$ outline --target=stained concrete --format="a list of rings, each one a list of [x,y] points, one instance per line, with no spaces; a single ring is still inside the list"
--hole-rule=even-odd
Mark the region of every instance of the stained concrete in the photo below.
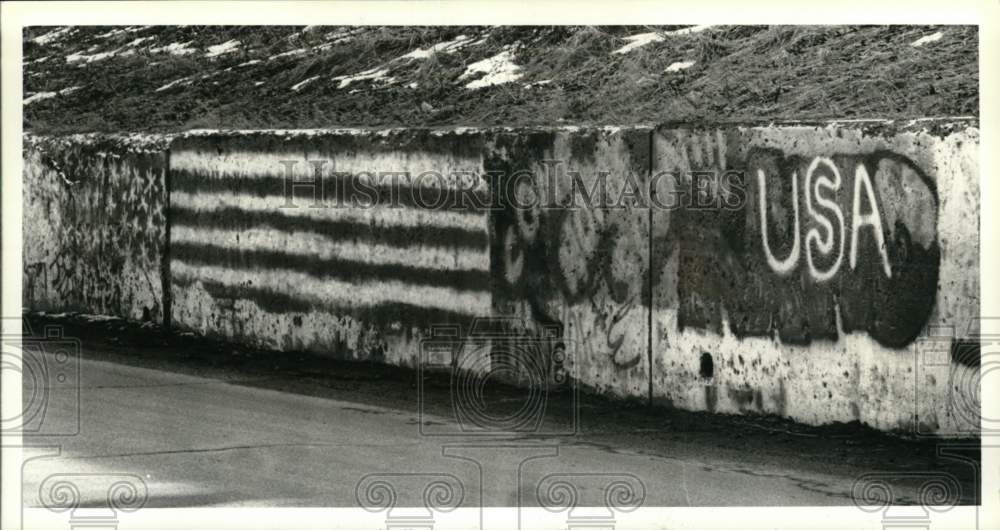
[[[193,132],[172,141],[169,155],[169,210],[161,217],[164,190],[148,186],[126,197],[115,211],[148,212],[124,245],[112,244],[111,256],[146,255],[138,270],[154,271],[157,240],[167,231],[165,293],[153,281],[145,297],[163,300],[177,328],[288,353],[302,349],[346,359],[413,367],[421,364],[421,345],[443,324],[470,331],[478,317],[514,317],[523,322],[517,332],[535,338],[536,348],[495,356],[490,349],[509,344],[491,337],[475,342],[474,371],[517,364],[511,371],[522,384],[560,374],[561,382],[621,398],[641,400],[690,410],[775,415],[810,424],[858,421],[885,430],[930,435],[974,434],[978,422],[978,317],[979,316],[978,129],[974,120],[880,121],[787,124],[669,124],[656,128],[596,128]],[[63,222],[62,212],[102,212],[88,199],[89,208],[79,210],[37,151],[26,150],[26,306],[56,310],[59,306],[136,318],[139,295],[119,295],[117,285],[90,285],[120,277],[105,271],[107,252],[80,251],[81,237],[33,237],[53,234]],[[401,172],[391,177],[397,186],[455,206],[457,198],[488,201],[441,209],[411,198],[398,201],[372,194],[386,184],[371,181],[378,172]],[[38,272],[60,263],[54,256],[76,256],[70,271],[94,271],[62,293]],[[119,168],[97,154],[70,155],[94,183],[106,168]],[[580,204],[580,193],[603,181],[614,208]],[[530,209],[497,201],[550,192]],[[123,267],[123,294],[137,292],[136,267]],[[286,175],[298,183],[288,191]]]

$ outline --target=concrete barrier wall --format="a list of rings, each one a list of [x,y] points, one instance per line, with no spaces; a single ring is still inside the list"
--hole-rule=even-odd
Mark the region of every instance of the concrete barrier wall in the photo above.
[[[491,136],[487,144],[486,173],[504,179],[500,185],[504,198],[492,214],[491,231],[494,308],[497,315],[513,316],[556,329],[566,344],[567,368],[584,387],[616,396],[639,397],[648,394],[649,376],[649,212],[640,199],[647,186],[650,165],[650,129],[601,129],[502,132]],[[632,189],[637,196],[617,202]]]
[[[179,327],[278,350],[314,350],[344,358],[413,366],[418,356],[420,341],[432,325],[460,324],[465,329],[474,317],[490,315],[488,220],[485,210],[435,208],[438,200],[450,200],[459,189],[486,195],[480,176],[482,162],[478,136],[456,132],[403,131],[367,132],[347,131],[188,135],[174,143],[171,155],[171,272],[174,322]],[[398,201],[385,193],[395,178]]]
[[[811,424],[858,420],[880,429],[937,434],[973,432],[978,419],[979,212],[978,131],[974,122],[926,122],[900,126],[885,122],[809,125],[632,128],[187,133],[171,143],[169,198],[169,304],[175,326],[275,350],[311,350],[344,358],[414,366],[432,326],[453,324],[467,331],[477,317],[514,318],[550,341],[566,344],[567,361],[579,384],[594,391],[689,409],[733,413],[773,413]],[[53,217],[41,205],[54,181],[31,149],[26,158],[26,219]],[[25,295],[28,306],[49,307],[42,297]],[[486,370],[503,359],[493,355],[476,369]],[[66,194],[45,199],[68,208]]]
[[[88,135],[49,139],[26,137],[24,150],[23,225],[23,301],[26,308],[53,311],[81,311],[119,316],[136,320],[160,321],[163,316],[163,260],[165,240],[166,162],[166,138],[102,136]]]
[[[870,124],[825,126],[698,128],[661,128],[654,136],[654,171],[681,174],[678,186],[686,190],[699,175],[728,175],[744,179],[744,197],[733,196],[725,185],[708,187],[708,208],[687,207],[674,211],[653,211],[653,397],[690,410],[774,413],[811,424],[858,420],[880,429],[931,432],[971,432],[978,423],[978,347],[963,340],[974,336],[979,312],[978,131],[972,127],[935,124],[900,129]]]

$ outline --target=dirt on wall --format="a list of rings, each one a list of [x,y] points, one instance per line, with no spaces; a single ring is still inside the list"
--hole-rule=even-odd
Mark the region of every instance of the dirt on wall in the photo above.
[[[978,315],[978,217],[978,127],[973,119],[924,122],[643,127],[193,132],[170,144],[170,249],[169,286],[176,326],[270,349],[319,351],[339,358],[415,366],[429,323],[465,324],[483,315],[512,316],[557,329],[576,383],[602,393],[646,399],[689,410],[776,415],[811,424],[855,420],[883,430],[928,434],[966,434],[979,409],[975,387],[979,344],[952,336],[940,359],[919,355],[927,329],[949,324],[963,335]],[[141,150],[142,138],[108,139],[30,139],[26,153],[25,284],[29,308],[95,311],[145,319],[142,296],[159,296],[151,279],[161,227],[148,209],[167,190],[156,180],[157,157]],[[310,180],[317,161],[332,184],[384,168],[411,192],[429,184],[418,177],[426,172],[447,174],[444,198],[473,182],[473,192],[511,199],[538,187],[543,208],[443,209],[386,195],[365,208],[332,207],[362,190],[335,185],[320,197],[328,208],[312,208],[314,187],[292,192],[300,207],[286,208],[286,163],[292,160],[295,179]],[[606,176],[612,207],[570,207],[583,191],[592,196]],[[724,177],[701,190],[694,175]],[[680,192],[683,208],[661,206]],[[722,209],[716,201],[734,197],[738,203]],[[727,191],[731,174],[744,179]]]
[[[25,137],[23,248],[24,281],[23,294],[25,307],[53,311],[80,311],[118,316],[138,321],[163,321],[163,258],[166,239],[166,139],[161,137],[74,136],[58,138]]]

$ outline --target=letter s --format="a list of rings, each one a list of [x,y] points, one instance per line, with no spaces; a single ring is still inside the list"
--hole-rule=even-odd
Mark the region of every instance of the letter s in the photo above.
[[[806,192],[806,210],[824,230],[822,235],[818,228],[813,227],[805,234],[806,257],[810,272],[813,278],[820,282],[827,281],[835,276],[838,271],[842,261],[845,245],[844,230],[845,225],[842,211],[836,203],[822,196],[820,192],[821,186],[832,191],[838,190],[841,185],[841,177],[837,168],[830,158],[824,157],[817,157],[812,162],[807,170],[805,182]],[[833,249],[834,240],[839,234],[839,246],[834,263],[825,271],[818,270],[814,263],[812,242],[823,255],[829,255]],[[819,205],[831,211],[835,215],[839,229],[835,231],[829,219],[814,208],[812,199],[813,195]],[[832,181],[825,176],[816,179],[814,187],[812,183],[814,174],[821,164],[829,168],[834,178]],[[829,236],[824,238],[823,233]]]

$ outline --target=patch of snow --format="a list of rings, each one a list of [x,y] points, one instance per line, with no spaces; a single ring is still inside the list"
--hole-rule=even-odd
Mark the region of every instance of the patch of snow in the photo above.
[[[929,43],[935,42],[941,39],[943,36],[942,32],[937,32],[932,34],[924,36],[909,44],[913,47],[919,47]]]
[[[180,56],[195,53],[196,50],[187,47],[194,41],[188,41],[181,43],[177,42],[167,45],[155,48],[151,48],[149,51],[153,53],[169,53],[173,55]]]
[[[27,98],[23,102],[24,105],[28,105],[37,101],[52,98],[58,95],[61,96],[72,93],[80,89],[80,86],[73,86],[54,92],[38,92]]]
[[[359,81],[369,80],[373,82],[391,82],[392,78],[388,76],[390,70],[383,68],[374,68],[349,76],[338,76],[331,78],[335,81],[339,81],[338,89],[344,89],[354,82]]]
[[[175,80],[160,87],[154,90],[156,92],[160,92],[182,84],[190,84],[192,80],[190,76]]]
[[[419,86],[417,82],[412,82],[406,85],[406,86],[411,89],[417,89]]]
[[[713,25],[697,25],[689,27],[680,29],[667,32],[664,33],[665,36],[680,36],[695,33],[702,32],[715,26]]]
[[[266,83],[263,81],[256,81],[254,84],[254,86],[260,86]]]
[[[540,86],[548,85],[548,84],[552,83],[552,79],[545,79],[547,80],[542,80],[525,84],[523,88],[528,88],[528,89]]]
[[[94,39],[104,39],[125,33],[125,30],[117,28],[113,29],[113,30],[103,33],[99,35],[94,35]]]
[[[258,59],[254,59],[237,65],[237,67],[243,67],[261,63],[262,61]]]
[[[681,61],[679,62],[675,62],[668,66],[664,71],[667,72],[677,72],[689,68],[695,64],[695,61]]]
[[[300,55],[306,53],[307,50],[303,48],[298,48],[300,49],[296,49],[284,52],[271,56],[267,60],[269,61],[284,57],[291,56],[295,56]]]
[[[463,80],[477,73],[484,73],[484,76],[465,85],[469,89],[476,89],[515,81],[523,75],[520,66],[513,63],[513,53],[508,50],[499,54],[469,65],[466,70],[458,79]]]
[[[653,42],[659,42],[668,37],[681,36],[701,32],[714,26],[711,25],[698,25],[662,33],[658,33],[654,32],[638,34],[623,38],[630,43],[622,47],[613,51],[614,54],[622,54],[627,53],[637,48],[644,46]]]
[[[623,38],[630,43],[622,47],[613,51],[614,54],[624,54],[653,42],[659,42],[665,39],[661,34],[653,32],[638,34]]]
[[[131,26],[123,28],[116,28],[104,33],[96,36],[93,38],[104,39],[125,33],[134,33],[148,28],[152,26]]]
[[[33,42],[44,45],[54,42],[67,35],[74,28],[68,27],[64,27],[49,32],[33,39]]]
[[[58,92],[37,92],[22,101],[24,105],[28,105],[37,101],[51,98],[56,96]]]
[[[117,28],[93,37],[99,39],[105,39],[122,33],[126,33],[124,29]]]
[[[236,51],[242,42],[238,40],[231,40],[220,44],[208,47],[205,57],[209,58],[218,56]]]
[[[102,52],[90,55],[85,55],[78,52],[66,56],[66,62],[71,63],[83,61],[84,64],[102,60],[115,55],[118,50],[113,50],[106,52]]]
[[[306,85],[314,81],[321,76],[317,75],[306,79],[292,86],[291,89],[293,91],[297,91]]]
[[[357,28],[353,28],[348,30],[331,32],[325,35],[324,39],[333,43],[342,43],[350,41],[359,34],[364,32],[366,28],[361,27]]]
[[[489,39],[490,33],[486,33],[479,39],[475,41],[468,44],[470,46],[476,46],[480,45],[484,43]]]
[[[143,42],[154,39],[154,36],[149,36],[147,37],[141,37],[134,40],[126,44],[122,47],[132,47],[137,46]]]
[[[416,49],[400,57],[400,59],[426,59],[433,53],[451,53],[471,44],[471,37],[464,35],[458,35],[454,40],[438,43],[426,49]]]

